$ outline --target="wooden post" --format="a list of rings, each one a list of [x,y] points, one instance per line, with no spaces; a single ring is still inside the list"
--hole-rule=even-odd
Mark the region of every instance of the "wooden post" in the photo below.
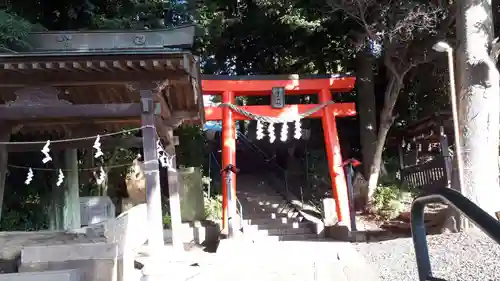
[[[78,168],[78,149],[67,149],[64,154],[66,171],[63,172],[65,177],[64,182],[64,203],[63,214],[64,228],[65,230],[72,229],[81,228],[80,209],[79,189]]]
[[[5,145],[0,145],[0,221],[1,219],[3,204],[4,194],[6,182],[7,171],[8,159],[8,155],[7,146]],[[10,137],[10,127],[2,127],[4,128],[0,128],[0,140],[1,142],[5,142],[9,141]]]
[[[157,151],[157,133],[155,129],[155,108],[153,100],[153,91],[150,89],[140,89],[141,101],[142,108],[141,123],[144,128],[142,129],[143,147],[144,172],[146,179],[146,193],[148,220],[148,229],[146,230],[148,234],[148,247],[151,255],[158,253],[164,249],[163,227],[160,179]]]
[[[172,238],[173,248],[177,251],[182,251],[184,250],[182,238],[182,223],[180,202],[178,173],[177,171],[176,158],[174,157],[172,160],[172,169],[168,169],[168,182],[169,194],[170,210],[172,233]],[[167,153],[172,156],[176,155],[175,154],[175,145],[179,145],[175,141],[166,148]],[[169,134],[171,134],[173,130],[169,129]],[[177,138],[170,138],[175,140]]]

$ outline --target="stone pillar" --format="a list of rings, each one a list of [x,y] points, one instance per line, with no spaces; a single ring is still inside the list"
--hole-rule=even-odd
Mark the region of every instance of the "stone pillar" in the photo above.
[[[4,195],[6,180],[7,173],[8,155],[7,147],[4,143],[4,145],[0,145],[0,219],[1,219],[3,204]],[[10,127],[0,124],[0,142],[8,142],[10,138]]]
[[[64,194],[63,221],[64,229],[75,229],[81,227],[80,212],[79,184],[78,176],[79,174],[78,167],[78,149],[67,149],[64,153],[66,171],[63,172],[65,177],[64,182]]]
[[[63,216],[64,196],[64,186],[57,186],[56,184],[57,180],[57,176],[53,176],[52,183],[51,196],[49,218],[49,230],[64,230]],[[52,161],[55,167],[61,167],[61,161],[62,155],[59,151],[55,151],[51,154],[53,159]]]
[[[173,157],[171,164],[173,168],[168,170],[168,184],[169,192],[170,212],[171,218],[172,236],[172,240],[173,246],[176,251],[183,251],[182,232],[182,224],[179,188],[180,188],[179,182],[176,162],[176,158]],[[166,148],[167,153],[171,156],[175,156],[175,145],[177,145],[176,140],[173,136],[172,130],[169,130],[169,134],[172,134],[172,139],[174,139],[174,143],[173,143]]]

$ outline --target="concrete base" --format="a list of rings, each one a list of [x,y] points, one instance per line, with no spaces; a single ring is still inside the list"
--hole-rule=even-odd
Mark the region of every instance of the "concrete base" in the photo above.
[[[191,243],[193,242],[200,245],[215,243],[218,241],[220,232],[220,225],[216,223],[211,222],[207,222],[195,221],[197,222],[182,223],[182,242],[187,243]],[[164,229],[164,241],[167,243],[172,243],[172,229]]]
[[[43,272],[16,273],[8,274],[0,274],[0,281],[61,281],[84,281],[82,272],[79,270],[72,269],[74,270],[47,271]]]
[[[73,245],[81,243],[86,243],[105,242],[106,239],[97,235],[92,235],[90,236],[84,233],[70,233],[63,231],[37,231],[35,232],[0,232],[0,270],[4,273],[14,273],[18,272],[19,260],[23,248],[32,246],[65,245]]]
[[[200,267],[191,266],[191,264],[180,262],[169,262],[160,261],[156,262],[150,262],[143,267],[141,281],[162,281],[166,280],[173,281],[183,281],[190,280],[201,273]]]
[[[335,240],[344,241],[350,241],[351,239],[351,232],[349,227],[345,225],[337,224],[336,225],[330,226],[325,226],[324,231],[325,238],[330,238]]]
[[[217,254],[222,254],[224,255],[230,253],[244,253],[250,248],[254,246],[254,242],[253,241],[248,239],[247,240],[245,236],[239,236],[239,237],[231,239],[224,239],[220,240],[217,250]]]
[[[19,272],[23,273],[28,272],[34,273],[35,272],[57,270],[64,270],[79,269],[84,275],[82,281],[104,281],[117,280],[118,270],[117,248],[116,244],[96,243],[98,244],[55,245],[57,246],[34,246],[22,248],[21,256],[21,263],[19,267]]]

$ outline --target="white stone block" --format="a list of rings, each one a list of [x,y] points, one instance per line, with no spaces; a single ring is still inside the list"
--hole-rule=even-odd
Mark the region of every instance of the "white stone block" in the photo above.
[[[0,274],[0,281],[84,281],[82,272],[77,269],[71,269],[69,270],[46,271],[42,272],[28,272],[20,273],[4,274]]]

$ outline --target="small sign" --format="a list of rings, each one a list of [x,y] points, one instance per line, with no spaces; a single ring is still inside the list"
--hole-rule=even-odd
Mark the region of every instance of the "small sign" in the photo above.
[[[271,103],[271,107],[276,108],[283,108],[285,105],[285,89],[282,87],[274,87],[272,88]]]

